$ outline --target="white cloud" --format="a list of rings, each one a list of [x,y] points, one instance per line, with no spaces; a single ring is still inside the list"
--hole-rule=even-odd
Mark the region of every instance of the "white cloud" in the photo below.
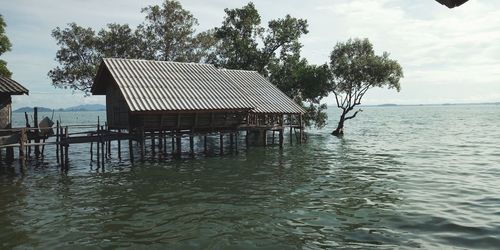
[[[500,1],[470,1],[462,6],[451,10],[431,0],[355,0],[272,1],[256,0],[254,2],[262,17],[263,23],[288,14],[308,20],[310,33],[303,38],[303,55],[312,63],[323,63],[328,61],[329,54],[335,43],[353,37],[368,37],[375,46],[377,52],[387,51],[402,64],[406,74],[402,84],[403,89],[400,93],[390,90],[374,90],[366,96],[365,103],[420,103],[500,101]],[[65,106],[102,100],[72,95],[71,91],[54,90],[46,74],[55,64],[53,60],[57,47],[49,34],[52,29],[74,21],[97,29],[110,22],[127,23],[135,25],[142,21],[141,7],[162,2],[159,0],[151,1],[121,0],[99,1],[56,0],[38,1],[21,0],[17,1],[0,0],[3,14],[9,24],[7,31],[14,45],[12,52],[5,54],[4,59],[8,61],[15,79],[25,84],[34,92],[47,92],[59,95],[58,105]],[[201,5],[199,0],[180,0],[184,7],[192,12],[198,19],[202,30],[220,25],[224,13],[223,9],[239,7],[246,4],[246,0],[227,1],[223,0],[205,0]],[[14,101],[24,104],[37,102],[39,106],[52,105],[53,101],[45,94],[34,94],[27,98],[23,97]],[[334,101],[330,96],[327,101]]]

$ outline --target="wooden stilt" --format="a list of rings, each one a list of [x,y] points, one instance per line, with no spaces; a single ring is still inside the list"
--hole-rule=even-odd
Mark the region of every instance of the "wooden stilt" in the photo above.
[[[233,152],[234,142],[234,133],[232,132],[230,132],[230,150],[231,154]]]
[[[249,145],[249,133],[250,133],[248,129],[247,128],[246,132],[245,140],[246,144],[247,149]]]
[[[238,144],[239,132],[236,131],[235,134],[235,151],[237,155],[238,153]]]
[[[90,160],[92,163],[93,159],[93,142],[91,142],[90,145]]]
[[[27,139],[26,130],[22,128],[19,140],[19,145],[20,143],[19,150],[19,160],[23,168],[25,167],[26,161],[26,145]]]
[[[145,132],[144,127],[141,127],[140,136],[140,145],[141,149],[140,147],[141,155],[141,161],[144,161],[145,153]]]
[[[156,154],[155,143],[156,145],[155,134],[153,131],[151,134],[151,143],[152,155],[155,155]]]
[[[59,129],[60,144],[59,148],[60,152],[59,154],[60,156],[60,162],[61,168],[64,168],[64,155],[63,144],[65,141],[63,135],[63,128],[61,125]]]
[[[133,148],[133,144],[131,139],[127,140],[129,141],[129,157],[131,162],[134,162]]]
[[[65,137],[65,154],[64,152],[65,156],[65,169],[68,169],[69,163],[69,143],[67,143],[68,135],[69,135],[68,131],[68,127],[65,127],[64,135]]]
[[[104,169],[105,159],[105,142],[103,138],[101,138],[101,164],[103,165],[101,165]],[[103,129],[105,128],[101,128],[101,131],[105,130]]]
[[[38,123],[38,108],[36,107],[34,107],[34,122],[33,127],[37,129],[34,132],[35,140],[34,140],[37,145],[35,145],[35,155],[37,159],[40,157],[40,149],[39,145],[38,145],[40,141],[38,137],[39,136],[38,129],[39,124]]]
[[[190,142],[190,155],[193,156],[194,156],[194,137],[192,133],[191,133],[189,138]]]
[[[208,153],[207,146],[207,136],[205,133],[204,138],[204,154],[207,154]]]
[[[12,162],[14,159],[14,149],[12,147],[8,147],[7,149],[6,147],[6,155],[5,157],[7,162]]]
[[[284,130],[282,127],[279,131],[279,144],[280,148],[283,148],[284,140]]]
[[[177,144],[177,151],[176,153],[178,157],[180,157],[182,153],[182,146],[181,141],[182,137],[181,139],[182,135],[179,133],[178,132],[176,136]]]
[[[266,128],[263,132],[264,136],[263,134],[264,137],[263,138],[263,146],[267,146],[268,144],[267,132]]]
[[[23,113],[25,114],[25,122],[26,128],[30,128],[31,127],[29,121],[27,112]],[[31,153],[31,149],[32,149],[30,145],[28,148],[28,157],[30,157]],[[27,141],[30,142],[32,141]]]
[[[223,134],[224,133],[220,132],[220,155],[223,155],[224,154],[223,139]]]
[[[56,123],[56,156],[58,165],[60,162],[59,153],[60,143],[59,145],[60,139],[60,124],[58,120]]]
[[[272,133],[272,145],[276,144],[275,143],[275,130],[273,130]]]
[[[98,167],[100,167],[100,142],[101,138],[100,131],[100,127],[98,126],[97,134],[99,139],[100,140],[96,142],[96,158]]]
[[[163,131],[162,137],[163,139],[163,151],[166,156],[167,154],[167,142],[166,131]]]
[[[159,152],[162,152],[163,150],[163,133],[160,129],[158,139],[158,146]]]
[[[299,124],[300,128],[299,135],[299,143],[302,144],[303,142],[304,137],[303,134],[304,136],[303,131],[303,118],[302,114],[300,114],[299,119]]]
[[[175,153],[175,136],[173,130],[171,133],[171,152],[173,156]]]
[[[118,157],[121,161],[121,141],[120,138],[117,142]],[[119,129],[118,132],[120,135],[121,137],[121,129]]]

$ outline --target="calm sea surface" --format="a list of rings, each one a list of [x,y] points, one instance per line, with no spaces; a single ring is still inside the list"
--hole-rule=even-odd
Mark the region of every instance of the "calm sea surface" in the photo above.
[[[31,163],[25,173],[20,173],[18,165],[0,167],[0,248],[67,249],[71,248],[198,249],[315,249],[336,248],[383,249],[406,248],[443,249],[500,249],[500,106],[496,105],[474,106],[368,107],[357,118],[348,122],[344,138],[340,139],[330,135],[337,118],[336,110],[331,110],[330,121],[326,129],[309,131],[307,145],[287,145],[282,151],[277,147],[241,149],[239,154],[205,157],[198,153],[193,160],[187,155],[180,160],[147,159],[145,163],[130,164],[126,147],[123,160],[118,160],[115,152],[103,171],[90,162],[89,145],[71,145],[70,150],[70,171],[66,174],[58,170],[52,146],[46,149],[48,153],[44,163]],[[61,117],[64,123],[95,123],[98,116],[105,117],[103,112],[55,113],[55,118]],[[20,127],[24,122],[23,114],[14,114],[15,121]],[[217,154],[218,139],[210,142]]]

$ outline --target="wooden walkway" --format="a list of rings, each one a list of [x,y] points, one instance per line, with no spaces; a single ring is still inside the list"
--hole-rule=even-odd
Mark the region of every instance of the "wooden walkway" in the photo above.
[[[61,169],[69,169],[69,146],[75,144],[90,144],[89,156],[91,161],[96,161],[99,166],[104,166],[105,160],[111,153],[111,142],[117,142],[116,150],[120,160],[122,153],[122,141],[128,141],[129,160],[134,161],[134,141],[138,147],[140,160],[144,160],[146,152],[146,140],[151,140],[151,153],[162,152],[167,155],[167,144],[171,145],[171,156],[178,156],[182,155],[182,138],[189,138],[189,153],[194,156],[194,137],[197,136],[203,139],[203,153],[208,153],[207,136],[219,136],[219,154],[224,155],[224,137],[228,135],[229,139],[230,152],[238,152],[238,137],[240,133],[246,131],[246,144],[249,145],[249,130],[264,130],[265,141],[263,146],[278,144],[281,148],[284,142],[283,133],[285,127],[252,127],[244,126],[215,131],[207,130],[200,130],[196,131],[188,130],[147,131],[143,128],[131,133],[125,130],[110,130],[106,125],[71,125],[63,126],[58,122],[53,128],[36,128],[26,127],[0,130],[0,166],[3,161],[14,161],[14,148],[18,148],[18,158],[22,167],[26,167],[26,160],[32,156],[36,159],[43,159],[45,148],[55,146],[56,159]],[[297,143],[303,143],[302,132],[297,133],[297,127],[290,126],[290,143],[296,138]],[[266,131],[272,133],[271,140],[266,139],[269,135]],[[6,153],[4,157],[2,152],[4,148]],[[275,141],[275,134],[279,134]]]

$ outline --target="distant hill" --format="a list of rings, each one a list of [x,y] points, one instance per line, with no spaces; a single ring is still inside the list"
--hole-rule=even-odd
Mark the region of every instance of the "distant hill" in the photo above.
[[[12,112],[33,112],[33,107],[24,107],[17,109]],[[41,112],[52,112],[52,109],[47,108],[43,107],[38,107],[38,111]]]
[[[54,109],[55,110],[61,112],[69,112],[90,111],[103,111],[107,110],[105,105],[97,104],[86,104],[84,105],[80,105],[67,108],[63,109],[64,108]],[[33,112],[33,107],[23,107],[12,111],[15,112]],[[53,109],[42,107],[38,107],[38,111],[41,112],[51,112],[54,110]]]
[[[64,109],[64,111],[104,111],[106,110],[106,106],[105,105],[97,104],[86,104],[84,105],[80,105]]]

